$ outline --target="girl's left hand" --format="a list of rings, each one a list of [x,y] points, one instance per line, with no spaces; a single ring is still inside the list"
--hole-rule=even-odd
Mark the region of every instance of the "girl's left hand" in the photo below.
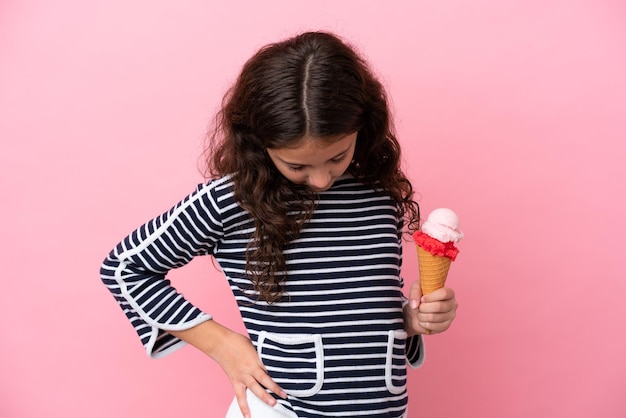
[[[449,328],[456,315],[458,304],[455,298],[455,292],[449,288],[441,288],[427,295],[422,296],[419,281],[415,281],[411,286],[409,293],[409,303],[405,306],[404,315],[405,329],[410,337],[411,335],[431,333],[430,334],[443,332]]]

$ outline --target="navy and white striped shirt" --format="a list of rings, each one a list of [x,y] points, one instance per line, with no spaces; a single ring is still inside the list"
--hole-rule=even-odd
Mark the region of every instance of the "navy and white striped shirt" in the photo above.
[[[135,328],[149,355],[155,357],[167,355],[184,344],[167,331],[187,329],[212,318],[188,302],[171,285],[165,274],[171,269],[183,266],[197,255],[212,255],[218,262],[231,287],[249,335],[270,375],[290,395],[288,400],[276,399],[286,408],[301,417],[359,416],[380,417],[403,417],[407,413],[406,362],[415,367],[423,362],[423,349],[420,337],[407,338],[403,326],[402,306],[404,302],[400,272],[402,255],[401,222],[396,215],[396,203],[385,194],[378,193],[351,177],[342,177],[327,191],[320,193],[315,212],[298,237],[285,248],[287,270],[284,299],[271,305],[258,299],[245,272],[247,246],[254,230],[253,218],[234,201],[231,178],[225,177],[202,185],[170,210],[140,227],[115,247],[105,260],[101,269],[101,277]]]

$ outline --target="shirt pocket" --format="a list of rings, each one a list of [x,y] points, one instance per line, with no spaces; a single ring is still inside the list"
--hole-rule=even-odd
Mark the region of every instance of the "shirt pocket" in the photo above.
[[[299,397],[309,397],[315,395],[322,388],[324,377],[324,354],[321,334],[289,335],[270,333],[263,331],[259,335],[257,342],[257,351],[270,376],[289,395]]]
[[[391,330],[388,334],[387,350],[385,368],[385,381],[387,389],[391,394],[402,394],[406,389],[407,384],[406,369],[406,345],[407,333],[402,330]]]

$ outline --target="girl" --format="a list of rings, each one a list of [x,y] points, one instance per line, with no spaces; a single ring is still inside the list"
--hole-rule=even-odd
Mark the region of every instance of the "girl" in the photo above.
[[[392,129],[387,102],[382,86],[355,51],[331,33],[306,33],[261,49],[244,66],[235,86],[228,92],[216,121],[208,162],[211,178],[169,211],[138,228],[114,248],[101,266],[102,279],[134,326],[150,356],[161,358],[188,342],[219,363],[233,385],[235,396],[228,417],[312,417],[350,416],[406,417],[406,362],[415,367],[423,361],[422,333],[446,331],[455,316],[457,304],[452,289],[443,289],[422,298],[417,284],[412,284],[407,301],[403,296],[400,276],[403,226],[412,232],[419,224],[419,209],[410,184],[400,167],[400,148]],[[231,331],[185,300],[165,278],[168,270],[182,266],[198,255],[211,255],[217,260],[236,298],[249,338]]]

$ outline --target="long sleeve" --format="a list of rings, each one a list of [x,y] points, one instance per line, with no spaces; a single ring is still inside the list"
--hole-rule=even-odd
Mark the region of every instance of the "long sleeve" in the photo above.
[[[406,345],[406,355],[408,364],[413,368],[418,368],[423,364],[425,352],[422,335],[416,335],[407,338]],[[403,228],[403,221],[401,218],[398,223],[398,234],[400,253],[400,267],[402,267],[402,254],[403,248],[402,244]],[[409,302],[407,298],[403,296],[403,307]],[[401,275],[400,278],[400,286],[403,287],[405,283]]]
[[[197,189],[167,212],[146,223],[128,236],[111,251],[102,264],[100,272],[102,280],[114,297],[136,330],[149,356],[155,358],[163,357],[181,347],[184,343],[172,335],[168,331],[188,329],[212,318],[187,301],[170,283],[166,276],[169,270],[183,266],[192,260],[195,256],[211,254],[222,235],[221,215],[215,199],[212,194],[216,182],[205,185],[199,185]]]
[[[408,364],[413,368],[417,368],[421,366],[424,362],[425,352],[424,348],[423,339],[421,335],[415,335],[407,339],[406,348],[406,352]]]
[[[424,348],[423,339],[421,335],[413,335],[415,336],[408,337],[406,343],[406,355],[408,364],[413,368],[418,368],[423,364],[425,352]],[[409,303],[408,299],[403,296],[403,307]],[[401,277],[401,283],[403,286],[403,281]]]

